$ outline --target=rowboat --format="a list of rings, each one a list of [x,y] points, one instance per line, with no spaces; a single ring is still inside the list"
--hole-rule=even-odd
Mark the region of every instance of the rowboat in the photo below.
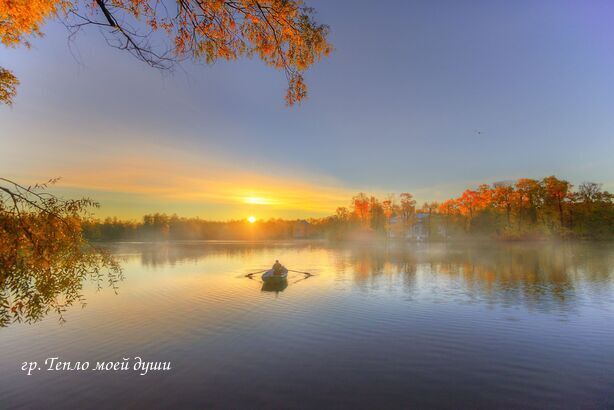
[[[262,276],[263,283],[264,282],[282,282],[287,280],[288,272],[288,271],[285,267],[279,274],[275,274],[274,270],[272,269],[269,270],[265,272]]]

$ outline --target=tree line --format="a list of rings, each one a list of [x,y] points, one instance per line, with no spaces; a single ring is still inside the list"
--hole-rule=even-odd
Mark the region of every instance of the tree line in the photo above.
[[[207,220],[196,217],[190,218],[160,213],[144,215],[141,221],[127,221],[116,218],[107,218],[103,220],[90,219],[83,224],[84,236],[92,241],[144,241],[167,240],[262,240],[300,238],[315,238],[321,236],[320,220],[316,219],[302,220],[288,220],[278,219],[262,220],[250,223],[246,220],[215,221]]]
[[[426,202],[419,207],[411,193],[392,194],[382,199],[362,193],[353,196],[348,207],[339,207],[333,216],[304,220],[271,219],[250,224],[245,220],[209,221],[198,218],[186,218],[158,213],[144,216],[141,222],[125,221],[114,218],[87,221],[83,225],[85,237],[91,240],[247,240],[314,238],[342,240],[385,238],[400,240],[449,240],[471,238],[532,239],[567,238],[605,239],[614,237],[614,195],[602,189],[601,184],[586,182],[575,188],[567,181],[551,176],[539,180],[524,178],[511,182],[499,182],[481,185],[475,189],[467,189],[457,197],[441,202]]]

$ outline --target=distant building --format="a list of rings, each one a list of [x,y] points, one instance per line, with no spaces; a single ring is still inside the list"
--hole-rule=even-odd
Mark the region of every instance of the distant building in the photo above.
[[[410,239],[418,241],[423,241],[429,239],[429,223],[430,215],[425,213],[417,213],[415,216],[415,222],[410,230]]]
[[[408,240],[423,241],[428,239],[428,230],[429,214],[420,213],[415,214],[413,224],[407,228],[403,226],[403,221],[401,217],[397,216],[391,217],[389,222],[388,237],[394,239],[403,239]]]

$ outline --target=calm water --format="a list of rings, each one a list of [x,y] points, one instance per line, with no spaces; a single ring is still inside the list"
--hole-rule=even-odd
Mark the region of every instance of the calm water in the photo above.
[[[425,245],[353,247],[311,243],[200,243],[112,245],[113,252],[122,260],[126,275],[117,296],[109,287],[98,292],[86,283],[87,307],[69,309],[61,326],[53,313],[34,325],[16,324],[0,329],[0,408],[24,407],[65,408],[116,406],[140,408],[202,405],[215,408],[382,407],[614,408],[614,246],[610,244]],[[54,356],[73,361],[119,360],[136,355],[152,361],[171,361],[172,371],[139,375],[133,372],[37,372],[29,377],[20,369],[22,361],[40,361]],[[269,267],[276,257],[292,269],[314,272],[317,276],[291,275],[288,286],[280,292],[263,291],[261,283],[242,275]]]

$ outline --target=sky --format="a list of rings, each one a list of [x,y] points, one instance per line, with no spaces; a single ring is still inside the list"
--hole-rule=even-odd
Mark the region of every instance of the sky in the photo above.
[[[162,212],[213,219],[256,217],[299,218],[332,214],[338,206],[348,205],[352,195],[360,191],[381,195],[411,191],[419,202],[447,199],[479,184],[527,177],[538,178],[554,174],[575,184],[587,181],[603,183],[605,189],[614,190],[614,5],[611,1],[525,0],[357,1],[305,1],[317,10],[317,20],[330,26],[335,51],[305,74],[310,96],[298,106],[286,107],[283,100],[286,84],[284,75],[253,58],[210,65],[186,63],[172,73],[153,70],[127,53],[108,47],[95,27],[82,32],[71,42],[64,27],[53,22],[44,26],[45,37],[33,41],[32,49],[0,49],[0,65],[13,71],[22,81],[13,107],[0,106],[0,175],[27,183],[62,177],[55,190],[64,197],[88,196],[102,203],[95,215],[137,219],[145,213]]]

